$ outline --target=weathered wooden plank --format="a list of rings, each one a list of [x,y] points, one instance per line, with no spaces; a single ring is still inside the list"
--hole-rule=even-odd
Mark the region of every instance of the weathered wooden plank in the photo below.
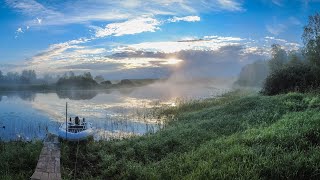
[[[42,172],[35,171],[31,177],[31,180],[40,180],[42,173]]]
[[[37,168],[36,166],[36,171],[43,172],[46,170],[47,166],[46,161],[38,161]]]
[[[42,172],[40,179],[43,180],[49,180],[49,173],[45,172]]]
[[[55,172],[55,163],[53,162],[49,162],[47,167],[46,172],[53,173]]]
[[[37,166],[34,173],[33,174],[30,179],[35,180],[48,180],[46,179],[53,180],[61,180],[60,165],[60,155],[61,157],[60,149],[57,138],[50,138],[52,139],[47,138],[41,151],[41,153],[38,160]]]
[[[62,178],[61,177],[61,173],[56,173],[57,180],[61,180]]]
[[[56,164],[55,167],[55,173],[60,173],[60,162]]]
[[[57,178],[56,173],[49,173],[49,179],[54,180],[58,179]]]
[[[60,157],[61,155],[60,150],[56,150],[52,152],[52,156],[55,157]]]

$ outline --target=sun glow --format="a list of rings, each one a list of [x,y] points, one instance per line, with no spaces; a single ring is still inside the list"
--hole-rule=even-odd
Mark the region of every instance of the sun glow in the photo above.
[[[167,65],[175,65],[180,63],[184,60],[174,58],[170,58],[165,61],[160,64]]]
[[[127,58],[120,60],[116,60],[117,63],[121,63],[124,64],[124,68],[122,69],[130,69],[146,67],[159,67],[163,65],[177,65],[183,61],[183,60],[175,58],[161,59],[163,58]]]

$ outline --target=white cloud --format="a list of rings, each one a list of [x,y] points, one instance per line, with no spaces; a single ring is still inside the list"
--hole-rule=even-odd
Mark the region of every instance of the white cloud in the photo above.
[[[296,25],[301,25],[302,24],[300,20],[295,17],[291,16],[289,19],[289,22],[290,20],[291,24]]]
[[[291,42],[284,39],[277,38],[268,36],[259,40],[252,40],[244,38],[236,37],[210,36],[205,36],[202,38],[196,39],[192,39],[188,38],[187,40],[177,41],[148,42],[127,45],[125,46],[119,46],[113,49],[113,52],[127,52],[129,56],[138,56],[133,52],[140,52],[138,57],[141,57],[141,52],[157,52],[159,57],[163,57],[164,55],[160,53],[168,54],[173,53],[177,53],[183,51],[219,51],[223,47],[243,47],[240,55],[238,59],[242,59],[245,63],[246,62],[242,56],[244,57],[248,54],[265,57],[269,56],[270,50],[271,45],[275,43],[279,44],[287,50],[297,50],[302,46],[297,43]],[[146,55],[155,56],[154,54],[146,53]]]
[[[225,10],[234,11],[241,11],[243,10],[242,5],[240,2],[233,0],[218,0],[218,4],[219,3],[221,8]]]
[[[237,74],[240,69],[243,65],[259,59],[266,59],[270,54],[270,45],[277,42],[287,50],[297,50],[300,45],[296,43],[287,41],[283,39],[268,36],[255,41],[249,39],[237,37],[226,37],[213,35],[215,36],[206,36],[198,39],[194,38],[190,38],[180,41],[147,42],[136,44],[127,44],[117,47],[112,50],[99,47],[89,47],[85,44],[93,39],[79,39],[51,45],[48,49],[30,59],[27,64],[27,67],[31,67],[41,73],[60,73],[71,70],[77,72],[90,71],[97,73],[107,75],[111,73],[114,77],[128,78],[128,74],[134,73],[136,78],[143,77],[153,77],[152,74],[161,77],[178,71],[184,75],[197,76],[208,76]],[[147,76],[145,72],[153,73]],[[115,54],[110,55],[110,52]]]
[[[186,16],[184,17],[175,17],[168,19],[168,22],[177,22],[182,21],[191,22],[195,22],[200,21],[200,17],[198,16]]]
[[[51,61],[58,58],[63,57],[63,53],[69,49],[80,49],[84,47],[78,46],[78,44],[82,44],[91,41],[91,39],[84,38],[80,38],[76,40],[71,40],[63,43],[53,44],[47,49],[44,51],[32,57],[30,63],[33,64],[46,63],[47,61]],[[80,50],[79,53],[81,52]]]
[[[308,10],[309,4],[313,3],[317,3],[320,2],[319,0],[270,0],[272,1],[268,1],[266,2],[271,2],[276,5],[280,7],[284,7],[286,4],[291,3],[300,3],[301,5],[302,8],[303,6],[304,10]]]
[[[96,30],[95,35],[95,36],[99,38],[109,36],[119,36],[131,34],[136,34],[144,32],[154,32],[159,29],[161,22],[151,17],[140,17],[138,18],[129,20],[124,22],[116,23],[112,23],[105,26],[105,28],[96,27],[92,27]]]
[[[83,48],[81,49],[77,49],[73,52],[77,55],[81,55],[79,54],[84,55],[97,54],[101,54],[106,52],[106,49],[104,48],[86,48],[88,49]]]
[[[55,11],[48,8],[47,8],[41,4],[34,0],[18,0],[20,1],[14,0],[5,0],[8,5],[16,9],[20,12],[26,15],[32,16],[36,16],[36,15],[40,16],[42,15],[51,16],[55,16],[59,14]]]
[[[137,44],[134,44],[122,47],[121,46],[114,49],[114,51],[124,51],[134,49],[134,50],[147,51],[153,51],[158,52],[171,53],[178,52],[184,50],[207,50],[209,51],[216,50],[223,46],[235,45],[239,45],[241,43],[238,41],[246,40],[238,37],[233,37],[211,36],[205,36],[204,38],[198,39],[193,39],[178,41],[173,41],[151,42],[145,42]]]
[[[120,52],[126,52],[131,48],[132,53],[138,50],[142,51],[138,54],[135,53],[131,55],[129,54],[117,57],[106,56],[107,50],[103,48],[94,48],[86,47],[84,44],[92,40],[83,38],[62,43],[54,44],[44,51],[36,55],[29,60],[27,65],[41,72],[51,72],[66,71],[68,67],[74,70],[90,70],[99,69],[99,71],[108,71],[137,69],[156,68],[166,68],[182,63],[181,59],[174,57],[174,53],[178,53],[181,51],[197,50],[202,51],[216,51],[225,46],[239,46],[240,44],[235,42],[241,40],[241,38],[231,37],[224,37],[212,36],[206,40],[197,40],[181,42],[149,42],[138,44],[129,45],[116,49]],[[163,54],[147,53],[150,49],[154,50],[151,52],[162,51],[165,53]],[[93,64],[99,64],[97,66]],[[101,69],[100,67],[106,67]]]
[[[296,51],[300,49],[302,47],[301,44],[300,44],[293,42],[289,42],[289,41],[284,39],[278,38],[267,36],[263,39],[265,39],[265,43],[269,45],[270,47],[270,44],[276,44],[274,43],[281,45],[285,50],[290,51],[294,50]]]
[[[16,40],[19,36],[19,35],[24,33],[23,29],[20,27],[16,29],[18,30],[15,31],[15,38]]]
[[[36,19],[37,19],[38,24],[42,24],[42,19],[37,17]]]
[[[230,37],[216,36],[204,36],[204,39],[213,39],[221,41],[241,41],[246,40],[246,39],[238,37]]]
[[[155,32],[155,31],[160,29],[160,25],[161,25],[166,22],[177,22],[182,21],[191,22],[200,21],[200,17],[199,16],[195,16],[175,17],[171,18],[166,21],[162,22],[150,16],[143,16],[137,18],[131,19],[123,22],[113,23],[108,24],[103,28],[96,26],[91,26],[95,31],[95,37],[100,38],[108,36],[119,36],[137,34],[145,32]]]
[[[23,31],[21,27],[17,29],[16,32],[19,33],[23,33]]]
[[[300,49],[302,46],[301,45],[297,43],[288,42],[286,43],[285,44],[285,49],[291,51],[292,50],[296,50],[296,51]]]
[[[283,32],[285,31],[286,27],[285,25],[281,24],[274,24],[272,25],[266,25],[266,28],[268,32],[274,35],[278,35]]]
[[[264,38],[267,40],[279,41],[277,42],[287,43],[287,40],[273,37],[267,36]]]
[[[152,0],[145,1],[139,0],[128,0],[108,1],[104,0],[88,1],[53,1],[49,3],[46,1],[24,0],[6,0],[6,3],[11,7],[31,18],[28,22],[31,25],[35,26],[40,24],[38,20],[34,23],[34,19],[38,18],[42,20],[41,25],[61,25],[78,23],[84,23],[96,21],[115,21],[133,19],[145,15],[151,16],[164,15],[187,16],[191,14],[197,14],[209,11],[243,11],[242,2],[235,0],[207,0],[203,1],[193,0],[162,0],[164,1]]]
[[[187,36],[180,38],[181,40],[179,41],[190,41],[199,40],[199,37],[195,36]]]
[[[283,4],[282,0],[272,0],[272,3],[276,4],[278,6],[283,6]]]

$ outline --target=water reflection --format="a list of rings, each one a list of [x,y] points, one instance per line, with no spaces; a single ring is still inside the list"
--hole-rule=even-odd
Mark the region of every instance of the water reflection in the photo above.
[[[18,97],[22,99],[22,100],[29,101],[34,101],[35,97],[36,97],[36,93],[31,91],[5,91],[1,92],[0,90],[0,102],[2,99],[2,97]]]
[[[73,100],[89,100],[95,97],[98,93],[98,91],[92,90],[85,91],[79,90],[75,90],[73,91],[58,91],[56,92],[59,98],[61,99],[65,99],[67,98]]]
[[[46,92],[34,92],[30,91],[22,92],[0,92],[0,126],[5,125],[6,129],[0,129],[1,140],[24,139],[24,140],[33,139],[42,139],[48,132],[56,134],[60,123],[65,122],[65,102],[68,102],[68,116],[73,118],[76,116],[85,117],[87,121],[92,122],[96,132],[95,139],[105,139],[126,137],[148,133],[157,131],[162,125],[162,118],[153,110],[157,107],[164,105],[172,106],[177,104],[175,99],[183,97],[185,98],[196,97],[209,97],[218,95],[228,91],[225,89],[212,87],[212,86],[195,87],[185,86],[179,83],[179,88],[169,88],[155,84],[150,86],[135,88],[128,88],[98,91],[68,91]]]
[[[33,108],[26,102],[29,102],[21,99],[22,98],[12,96],[8,97],[9,96],[3,96],[0,105],[0,125],[6,127],[0,129],[0,136],[2,140],[23,139],[21,140],[42,139],[48,130],[54,127],[56,123],[49,118],[49,117]]]

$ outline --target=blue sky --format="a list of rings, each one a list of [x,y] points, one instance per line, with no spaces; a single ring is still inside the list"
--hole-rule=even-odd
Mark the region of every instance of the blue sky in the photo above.
[[[76,72],[90,71],[97,75],[100,74],[114,79],[131,77],[138,78],[168,76],[178,72],[197,75],[201,72],[207,76],[236,75],[242,66],[260,59],[267,59],[270,53],[270,45],[277,42],[287,50],[296,50],[302,47],[301,35],[303,31],[303,27],[307,22],[308,16],[313,14],[320,9],[320,0],[193,0],[165,0],[161,1],[153,0],[120,0],[116,1],[100,0],[93,1],[83,0],[37,0],[2,0],[0,4],[0,62],[2,71],[20,71],[24,69],[35,69],[39,74],[52,73],[60,73],[72,70]]]

